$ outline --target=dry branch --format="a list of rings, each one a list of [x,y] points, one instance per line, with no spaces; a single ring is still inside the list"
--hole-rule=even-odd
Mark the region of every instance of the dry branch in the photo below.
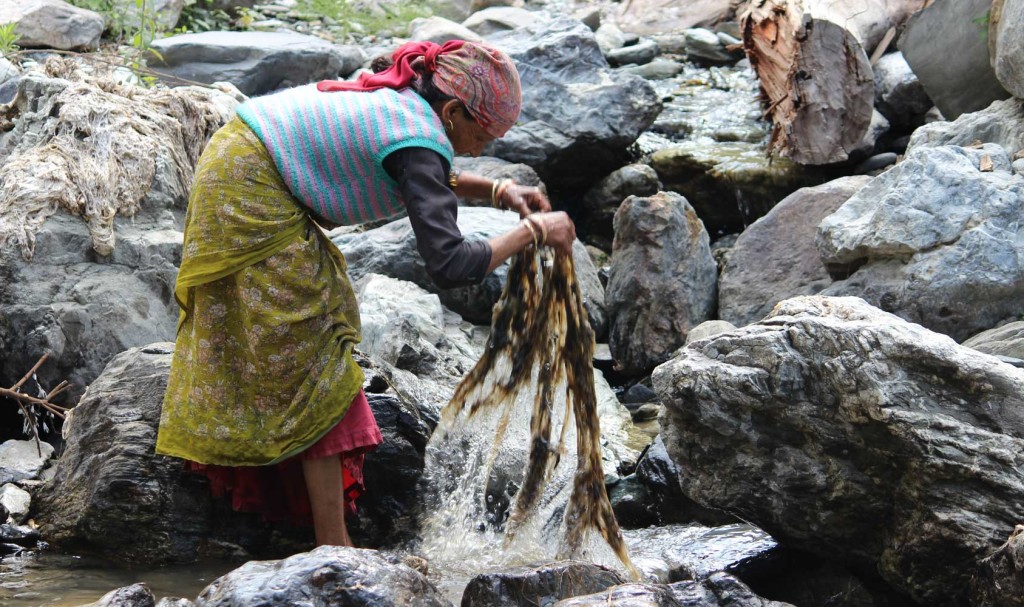
[[[68,409],[52,403],[51,399],[65,391],[69,386],[68,381],[63,381],[56,387],[48,392],[42,399],[18,392],[29,379],[34,377],[35,373],[49,357],[48,351],[35,364],[19,381],[9,388],[0,388],[0,396],[5,396],[15,400],[22,412],[28,425],[32,430],[37,447],[37,451],[41,456],[41,448],[36,417],[31,408],[24,403],[34,404],[40,407],[63,420]]]

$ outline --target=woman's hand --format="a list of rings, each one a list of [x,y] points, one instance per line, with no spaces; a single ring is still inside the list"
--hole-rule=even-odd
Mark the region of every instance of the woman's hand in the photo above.
[[[550,212],[552,208],[550,202],[541,190],[536,187],[519,185],[508,179],[508,183],[503,185],[498,194],[498,202],[500,207],[516,212],[523,217],[535,212]]]
[[[574,223],[564,211],[535,213],[526,217],[525,221],[531,222],[536,227],[538,240],[541,245],[552,247],[558,253],[572,255],[572,246],[576,236]]]

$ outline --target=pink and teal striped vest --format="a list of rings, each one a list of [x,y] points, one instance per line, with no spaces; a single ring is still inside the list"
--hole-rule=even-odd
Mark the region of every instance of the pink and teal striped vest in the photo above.
[[[312,84],[253,99],[239,106],[237,113],[265,145],[286,185],[299,201],[325,219],[345,226],[392,217],[404,211],[398,184],[383,170],[382,161],[389,154],[404,147],[423,147],[437,151],[451,163],[453,150],[440,120],[426,101],[411,89],[397,91],[385,88],[370,92],[321,92]]]

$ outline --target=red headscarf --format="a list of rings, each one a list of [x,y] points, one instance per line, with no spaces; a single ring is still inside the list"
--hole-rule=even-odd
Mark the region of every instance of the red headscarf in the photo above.
[[[461,40],[453,40],[441,45],[430,42],[411,42],[401,46],[392,55],[393,65],[378,74],[363,73],[355,82],[339,81],[321,81],[318,85],[319,91],[370,91],[382,88],[401,89],[410,86],[418,76],[417,68],[423,67],[432,77],[432,81],[438,90],[461,101],[484,130],[495,137],[501,137],[515,124],[521,109],[521,85],[517,69],[509,56],[493,47]]]

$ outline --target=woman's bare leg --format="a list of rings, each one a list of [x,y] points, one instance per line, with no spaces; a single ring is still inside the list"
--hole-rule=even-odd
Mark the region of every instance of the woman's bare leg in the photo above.
[[[352,542],[347,530],[344,517],[344,494],[341,455],[337,454],[328,457],[302,460],[303,471],[311,504],[317,545],[353,546]]]

